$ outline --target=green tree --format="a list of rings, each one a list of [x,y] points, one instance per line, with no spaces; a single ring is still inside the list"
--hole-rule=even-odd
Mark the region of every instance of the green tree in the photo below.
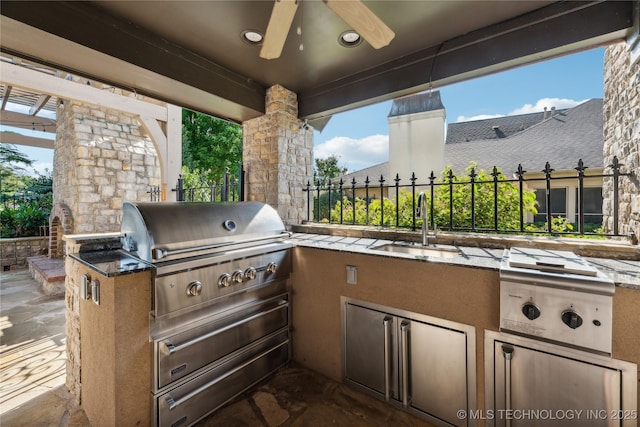
[[[314,173],[316,181],[320,183],[322,186],[327,184],[330,179],[336,178],[347,173],[348,169],[346,167],[338,165],[339,158],[334,153],[325,159],[319,158],[315,159],[315,168]]]
[[[337,184],[334,179],[348,172],[348,168],[338,165],[339,158],[334,154],[325,159],[319,158],[315,159],[314,178],[314,184],[323,187],[328,185],[330,180],[332,180],[331,195],[331,202],[341,199]],[[318,212],[318,198],[314,197],[313,205],[314,211],[314,216],[318,222],[327,222],[330,217],[334,220],[331,211],[331,206],[329,206],[329,191],[322,191],[319,198],[320,208]]]
[[[221,119],[188,110],[183,108],[182,119],[183,165],[192,171],[196,170],[210,182],[216,181],[223,177],[227,168],[231,174],[239,174],[242,158],[242,129],[240,125]]]
[[[27,166],[31,166],[33,161],[18,150],[15,146],[4,143],[0,143],[0,192],[3,194],[12,194],[25,188],[26,184],[24,179]]]

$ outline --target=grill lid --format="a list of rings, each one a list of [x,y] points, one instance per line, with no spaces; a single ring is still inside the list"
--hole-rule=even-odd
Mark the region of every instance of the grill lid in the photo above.
[[[276,210],[268,205],[258,202],[202,203],[176,202],[154,203],[140,203],[124,202],[121,229],[122,248],[148,262],[173,260],[208,253],[234,246],[255,245],[280,238],[285,231],[284,225]]]

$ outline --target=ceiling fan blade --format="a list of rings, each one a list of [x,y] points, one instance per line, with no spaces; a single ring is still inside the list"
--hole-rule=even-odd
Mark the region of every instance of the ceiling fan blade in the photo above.
[[[325,0],[328,7],[332,10],[339,16],[366,40],[376,50],[388,45],[395,36],[395,33],[363,3],[359,0]]]
[[[275,0],[271,16],[269,21],[260,53],[260,57],[266,59],[274,59],[280,57],[285,42],[294,18],[298,5],[296,0]]]

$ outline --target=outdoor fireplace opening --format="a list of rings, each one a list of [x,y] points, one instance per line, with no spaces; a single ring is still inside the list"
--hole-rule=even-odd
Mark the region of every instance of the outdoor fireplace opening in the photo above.
[[[64,234],[71,234],[73,230],[73,221],[70,209],[65,205],[61,203],[56,203],[53,207],[49,220],[49,239],[48,254],[49,258],[62,258],[64,255],[64,242],[62,238]]]

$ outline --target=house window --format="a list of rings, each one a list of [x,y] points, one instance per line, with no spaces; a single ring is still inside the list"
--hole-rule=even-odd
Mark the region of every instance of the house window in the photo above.
[[[588,188],[584,188],[584,219],[585,223],[602,224],[602,210],[603,200],[601,187],[592,187]],[[579,203],[577,191],[576,194],[576,218],[578,217]]]
[[[551,213],[552,217],[567,217],[567,188],[551,188]],[[538,202],[538,214],[535,215],[534,222],[545,222],[547,218],[547,208],[546,189],[535,189],[537,204]]]

